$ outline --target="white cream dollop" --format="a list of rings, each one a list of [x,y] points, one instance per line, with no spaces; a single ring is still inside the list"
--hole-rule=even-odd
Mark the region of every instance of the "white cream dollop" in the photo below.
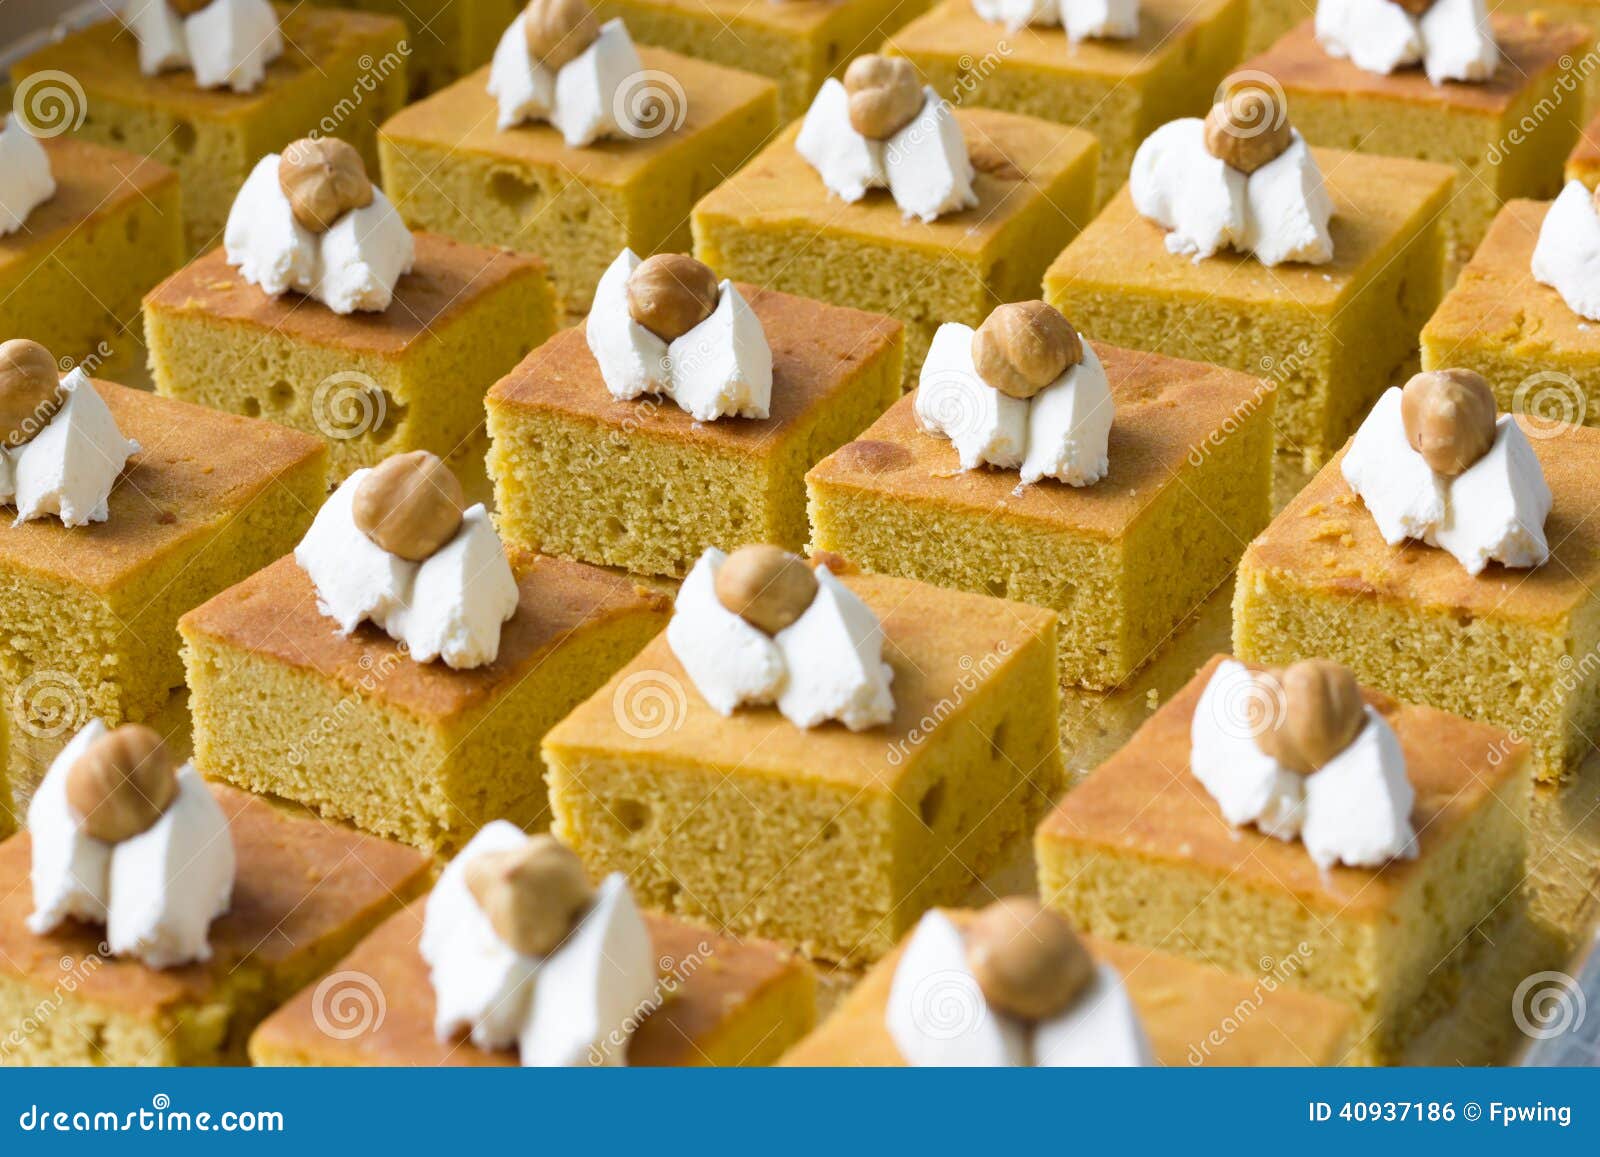
[[[974,10],[983,20],[1002,24],[1012,33],[1026,26],[1063,26],[1069,41],[1076,43],[1086,39],[1119,39],[1137,36],[1139,24],[1139,0],[974,0]]]
[[[267,67],[283,53],[283,41],[277,14],[268,0],[214,0],[204,8],[184,19],[164,0],[129,0],[122,17],[137,40],[141,71],[150,76],[174,68],[190,67],[198,87],[205,89],[228,88],[237,93],[252,92],[263,84]]]
[[[488,514],[481,502],[467,509],[457,534],[422,563],[399,558],[371,541],[357,526],[352,513],[356,491],[371,469],[355,471],[324,503],[295,552],[295,559],[315,585],[319,611],[334,621],[346,636],[367,620],[407,647],[411,659],[422,664],[440,658],[453,669],[468,669],[494,663],[499,651],[502,625],[516,613],[519,597],[518,585]]]
[[[1162,126],[1143,141],[1135,155],[1130,176],[1130,192],[1137,211],[1169,230],[1164,241],[1169,252],[1202,260],[1227,247],[1251,253],[1266,266],[1290,261],[1321,265],[1332,260],[1333,246],[1328,227],[1333,208],[1314,157],[1298,131],[1291,131],[1291,144],[1281,155],[1247,175],[1212,154],[1205,146],[1203,120],[1181,117]]]
[[[465,866],[479,855],[519,848],[529,837],[514,825],[504,820],[488,823],[443,871],[427,902],[420,951],[429,968],[436,1003],[435,1032],[442,1041],[468,1031],[474,1044],[486,1049],[518,1047],[522,1066],[620,1065],[626,1063],[626,1048],[633,1029],[658,1002],[656,961],[649,935],[623,875],[611,874],[598,887],[593,905],[560,947],[545,957],[523,956],[500,939],[466,884]]]
[[[0,502],[16,506],[18,523],[52,515],[59,517],[65,526],[74,527],[107,520],[109,496],[129,457],[141,449],[137,442],[123,437],[108,407],[81,368],[74,368],[61,381],[62,404],[34,438],[20,447],[0,450]]]
[[[74,762],[108,730],[100,720],[92,720],[73,738],[53,762],[30,803],[27,820],[33,849],[31,877],[35,909],[28,919],[29,929],[43,936],[68,918],[106,923],[108,948],[115,955],[137,958],[156,969],[210,959],[209,931],[211,923],[230,909],[237,861],[227,818],[199,773],[187,762],[177,772],[178,794],[156,823],[144,832],[113,845],[87,835],[67,799],[67,779]]]
[[[1319,0],[1315,17],[1315,36],[1330,57],[1349,60],[1361,70],[1387,75],[1421,60],[1430,82],[1438,86],[1448,81],[1483,81],[1492,77],[1500,56],[1484,0],[1436,0],[1419,19],[1391,0]]]
[[[1367,707],[1365,724],[1350,745],[1309,776],[1283,767],[1258,747],[1252,727],[1251,705],[1266,708],[1265,692],[1248,669],[1232,659],[1221,662],[1204,689],[1191,721],[1190,771],[1216,803],[1226,821],[1235,826],[1255,825],[1262,833],[1287,842],[1299,838],[1316,864],[1324,869],[1338,863],[1356,867],[1375,867],[1397,858],[1416,857],[1415,833],[1410,820],[1414,797],[1397,737],[1381,715]]]
[[[964,471],[987,464],[1004,469],[1017,468],[1023,485],[1050,477],[1074,486],[1090,485],[1104,477],[1108,469],[1108,447],[1115,407],[1103,366],[1088,340],[1083,341],[1083,359],[1030,399],[1012,398],[989,385],[976,373],[971,354],[973,329],[960,323],[945,323],[937,330],[922,368],[913,407],[919,425],[925,432],[950,439]]]
[[[1156,1063],[1142,1024],[1118,972],[1105,964],[1097,965],[1091,982],[1065,1011],[1034,1024],[990,1008],[968,962],[964,935],[948,916],[936,910],[923,915],[896,964],[885,1016],[886,1026],[904,1061],[912,1067],[1148,1067]]]
[[[776,703],[779,711],[799,728],[810,728],[833,719],[856,731],[885,724],[893,717],[892,668],[882,660],[882,630],[876,615],[824,565],[816,568],[818,588],[812,603],[796,621],[770,637],[724,607],[715,594],[715,577],[728,556],[716,548],[707,548],[683,582],[666,632],[669,645],[705,701],[724,716],[741,706]]]
[[[861,136],[850,122],[846,89],[839,80],[831,78],[824,83],[807,112],[796,140],[796,150],[818,173],[828,190],[848,202],[860,201],[871,188],[887,188],[905,217],[930,222],[945,214],[977,205],[977,196],[972,187],[975,175],[962,134],[950,105],[931,88],[924,88],[924,103],[916,117],[887,140],[879,141]]]
[[[22,227],[34,209],[55,195],[56,188],[49,157],[43,146],[13,114],[7,114],[0,128],[0,236],[9,235]]]
[[[711,316],[669,344],[633,319],[627,302],[627,281],[641,261],[631,249],[623,249],[599,281],[585,326],[586,341],[597,362],[608,391],[620,401],[648,394],[665,394],[700,422],[732,415],[762,419],[769,417],[772,378],[772,355],[760,320],[730,280],[720,282],[718,302]]]
[[[1591,191],[1578,180],[1570,180],[1552,204],[1543,221],[1531,261],[1531,271],[1535,280],[1556,290],[1570,309],[1586,319],[1600,321],[1600,212],[1596,209]]]
[[[292,290],[315,298],[337,314],[381,311],[389,307],[398,279],[413,268],[415,253],[413,236],[388,198],[374,185],[371,204],[345,213],[323,234],[315,234],[298,223],[278,178],[279,154],[272,153],[259,160],[232,204],[223,237],[227,261],[248,281],[274,297]]]
[[[560,131],[568,147],[581,148],[607,137],[639,135],[630,115],[627,86],[645,70],[622,19],[613,19],[602,25],[597,39],[578,56],[554,72],[532,60],[524,30],[524,14],[519,14],[503,33],[493,57],[486,90],[498,103],[497,127],[503,131],[530,120],[544,120]]]
[[[1409,537],[1449,551],[1471,575],[1478,575],[1492,560],[1508,567],[1535,567],[1546,562],[1549,552],[1544,526],[1553,500],[1534,451],[1512,415],[1499,416],[1494,441],[1483,457],[1454,478],[1436,474],[1406,438],[1401,405],[1402,390],[1393,386],[1382,395],[1352,439],[1341,464],[1341,475],[1369,509],[1384,540],[1393,547]]]

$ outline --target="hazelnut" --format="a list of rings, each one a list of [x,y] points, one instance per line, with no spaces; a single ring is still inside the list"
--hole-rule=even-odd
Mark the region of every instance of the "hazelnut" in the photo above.
[[[0,344],[0,443],[9,448],[19,447],[34,439],[60,407],[60,377],[54,356],[39,343],[24,339],[13,339]]]
[[[775,546],[762,544],[742,547],[729,555],[715,574],[714,589],[719,602],[727,609],[766,634],[774,635],[800,618],[816,596],[818,583],[814,573],[802,559]]]
[[[1414,17],[1421,17],[1431,8],[1435,0],[1394,0],[1398,5],[1410,15]]]
[[[145,725],[131,724],[116,728],[89,745],[67,771],[66,794],[69,805],[82,820],[83,830],[91,837],[115,844],[140,834],[152,827],[166,811],[177,794],[177,761],[155,731]]]
[[[850,122],[856,131],[869,139],[886,140],[912,121],[924,105],[924,94],[914,66],[905,58],[868,54],[856,57],[846,70],[843,82],[847,93]]]
[[[988,1004],[996,1010],[1028,1020],[1042,1020],[1067,1009],[1090,982],[1096,965],[1068,920],[1029,897],[1002,898],[979,912],[968,927],[965,938],[968,963]]]
[[[557,70],[578,57],[597,39],[600,30],[598,21],[588,0],[531,0],[523,12],[524,31],[529,53],[534,61],[550,70]]]
[[[531,836],[521,848],[478,855],[464,866],[466,885],[501,940],[523,956],[545,956],[561,945],[592,902],[592,888],[578,856],[549,835]]]
[[[685,254],[661,254],[645,259],[630,275],[626,284],[629,312],[634,321],[668,342],[675,340],[708,318],[715,308],[719,298],[718,278],[709,267]]]
[[[1496,437],[1496,404],[1491,388],[1482,376],[1466,368],[1422,372],[1413,376],[1403,388],[1401,404],[1402,420],[1408,441],[1435,472],[1451,477],[1460,474],[1486,454]]]
[[[971,353],[975,369],[985,382],[1007,396],[1022,399],[1030,398],[1059,378],[1069,367],[1082,362],[1083,348],[1078,333],[1060,312],[1041,300],[1004,304],[995,309],[972,336]]]
[[[1276,706],[1269,714],[1265,705],[1254,705],[1259,717],[1250,720],[1258,748],[1287,769],[1307,775],[1319,769],[1351,743],[1365,724],[1365,707],[1356,681],[1350,670],[1330,660],[1314,659],[1299,661],[1282,670],[1271,670],[1257,677],[1270,694],[1264,698]]]
[[[1204,121],[1204,143],[1209,153],[1241,172],[1250,174],[1282,154],[1290,146],[1292,135],[1282,95],[1260,85],[1246,81],[1234,84],[1224,81],[1223,95],[1211,108]]]
[[[391,456],[372,470],[358,486],[353,498],[352,514],[355,524],[374,544],[402,558],[419,562],[428,558],[456,534],[462,522],[465,498],[460,482],[440,458],[427,451],[419,450]]]
[[[302,138],[287,146],[280,155],[278,172],[280,187],[289,202],[296,221],[303,227],[315,233],[325,233],[344,213],[371,205],[374,193],[360,154],[352,145],[335,138]]]
[[[187,17],[198,13],[210,5],[214,0],[167,0],[169,7],[180,17]]]

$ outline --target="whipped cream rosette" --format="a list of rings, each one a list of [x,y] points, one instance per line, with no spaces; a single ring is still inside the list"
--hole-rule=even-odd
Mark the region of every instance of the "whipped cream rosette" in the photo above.
[[[497,127],[503,131],[533,120],[547,122],[561,133],[568,147],[583,148],[605,138],[639,135],[628,100],[629,88],[645,70],[622,18],[599,23],[588,0],[532,0],[502,34],[493,57],[486,90],[498,105]]]
[[[1286,841],[1300,840],[1317,866],[1379,867],[1392,860],[1415,858],[1418,849],[1410,817],[1415,798],[1398,738],[1383,717],[1363,702],[1353,676],[1343,667],[1325,660],[1305,660],[1282,670],[1256,674],[1234,660],[1223,661],[1205,687],[1191,722],[1190,769],[1231,825],[1253,825],[1264,834]]]
[[[1227,248],[1250,254],[1268,267],[1285,262],[1323,264],[1333,260],[1333,245],[1328,226],[1333,208],[1318,167],[1305,140],[1290,125],[1280,95],[1241,77],[1223,82],[1222,95],[1205,118],[1182,118],[1163,125],[1142,142],[1133,159],[1129,190],[1137,211],[1168,230],[1165,241],[1167,251],[1201,260]]]
[[[624,876],[616,872],[592,888],[577,857],[551,836],[529,836],[502,819],[486,825],[445,869],[427,901],[420,951],[429,968],[436,1001],[435,1030],[441,1041],[466,1033],[475,1045],[490,1050],[516,1048],[523,1066],[624,1065],[631,1032],[658,1003],[656,960],[649,935]]]
[[[1058,311],[1040,300],[999,306],[977,330],[955,322],[939,326],[920,372],[913,409],[920,429],[953,442],[963,471],[985,466],[1018,470],[1023,485],[1049,477],[1074,486],[1091,485],[1104,477],[1109,467],[1108,446],[1115,409],[1106,374],[1093,349]]]
[[[973,0],[974,11],[981,19],[1002,25],[1012,33],[1028,26],[1062,26],[1070,43],[1076,43],[1086,39],[1124,39],[1137,36],[1139,28],[1139,0]]]
[[[668,643],[706,703],[725,716],[742,706],[772,704],[797,727],[810,728],[834,719],[855,732],[884,724],[893,717],[892,668],[882,660],[882,628],[875,614],[823,564],[811,570],[803,560],[774,546],[753,545],[728,554],[711,547],[699,559],[681,585],[667,632]]]
[[[1531,260],[1531,272],[1535,280],[1556,290],[1570,309],[1588,320],[1600,321],[1600,207],[1593,193],[1578,180],[1570,180],[1551,205],[1543,221]]]
[[[1448,81],[1481,82],[1492,78],[1500,59],[1484,0],[1318,0],[1314,24],[1316,39],[1330,57],[1348,60],[1364,71],[1386,75],[1421,62],[1429,80],[1436,86]]]
[[[148,76],[175,69],[190,69],[197,86],[203,89],[227,88],[238,93],[252,92],[264,82],[267,66],[281,56],[284,46],[277,13],[267,0],[128,0],[121,19],[137,39],[140,69]]]
[[[335,313],[380,312],[389,306],[399,277],[412,270],[415,254],[413,237],[389,199],[369,181],[361,155],[347,143],[334,138],[308,138],[293,142],[280,154],[268,154],[256,164],[234,201],[224,230],[226,259],[248,281],[274,297],[292,291],[315,298]]]
[[[1412,538],[1449,551],[1470,574],[1477,575],[1492,561],[1511,568],[1543,565],[1550,555],[1544,526],[1553,502],[1536,454],[1511,415],[1496,416],[1496,403],[1487,382],[1473,370],[1449,369],[1416,374],[1403,388],[1391,387],[1381,396],[1352,439],[1341,464],[1342,476],[1367,507],[1385,541],[1392,546]]]
[[[0,124],[0,236],[6,236],[22,228],[33,210],[53,197],[57,189],[49,157],[42,145],[15,115],[8,113]]]
[[[924,915],[908,941],[895,968],[886,1011],[886,1025],[904,1061],[914,1067],[1138,1067],[1155,1065],[1153,1053],[1137,1012],[1117,970],[1094,960],[1068,921],[1031,898],[1011,897],[989,905],[963,926],[938,909]]]
[[[806,113],[794,147],[818,173],[829,191],[848,202],[860,201],[870,189],[887,188],[904,215],[930,223],[944,214],[976,206],[975,174],[964,138],[951,106],[930,87],[923,86],[909,60],[869,54],[852,61],[842,81],[832,78],[825,81]]]
[[[20,338],[0,343],[0,503],[16,507],[18,523],[53,515],[69,528],[107,520],[109,497],[130,456],[140,451],[139,443],[123,437],[111,412],[81,367],[59,376],[55,357],[40,344]]]
[[[227,818],[201,776],[189,763],[178,764],[154,731],[136,723],[109,730],[95,719],[76,734],[52,764],[30,802],[27,818],[32,850],[31,878],[34,906],[27,925],[43,936],[68,919],[104,924],[111,954],[136,958],[156,969],[210,959],[210,924],[230,909],[237,861]]]
[[[730,280],[719,281],[708,267],[686,255],[662,254],[642,261],[629,249],[624,249],[601,277],[585,326],[585,336],[608,391],[620,401],[652,393],[669,397],[700,422],[730,416],[768,418],[772,383],[772,355],[760,320]]]
[[[487,665],[497,659],[503,624],[516,614],[520,593],[502,544],[482,503],[466,507],[460,482],[437,456],[421,450],[392,456],[377,467],[355,471],[325,502],[293,555],[315,586],[319,610],[348,635],[367,620],[407,647],[412,660],[425,663],[438,659],[457,670]]]

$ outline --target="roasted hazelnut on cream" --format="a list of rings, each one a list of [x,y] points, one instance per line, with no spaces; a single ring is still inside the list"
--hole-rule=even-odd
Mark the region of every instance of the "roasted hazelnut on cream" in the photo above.
[[[1224,82],[1223,95],[1212,107],[1204,121],[1204,142],[1209,153],[1236,169],[1249,175],[1281,154],[1290,146],[1292,136],[1288,118],[1277,97],[1270,91],[1256,84]]]
[[[998,306],[974,333],[970,347],[975,370],[986,383],[1007,396],[1020,399],[1030,398],[1059,378],[1071,366],[1081,363],[1084,352],[1079,334],[1061,313],[1043,301],[1035,300]]]
[[[775,546],[761,544],[746,546],[734,551],[724,560],[715,577],[714,590],[720,604],[766,634],[774,635],[800,618],[814,599],[819,586],[815,574],[802,559]]]
[[[288,200],[295,219],[303,227],[315,233],[325,233],[344,213],[371,205],[375,194],[360,154],[353,146],[335,137],[302,138],[287,146],[280,155],[278,172],[280,188]]]
[[[1007,897],[987,906],[974,917],[965,934],[967,961],[988,1004],[999,1011],[1030,1021],[1046,1019],[1068,1008],[1090,982],[1096,965],[1079,937],[1066,919],[1028,897]]]
[[[1285,768],[1305,775],[1316,771],[1351,744],[1365,724],[1365,709],[1356,680],[1348,669],[1330,660],[1314,659],[1297,662],[1285,669],[1268,671],[1257,677],[1266,694],[1251,705],[1254,717],[1251,722],[1258,748]]]
[[[914,66],[905,58],[868,54],[857,57],[847,68],[843,81],[847,96],[850,122],[857,132],[870,139],[885,141],[914,119],[924,103],[924,94]]]
[[[54,356],[39,343],[24,339],[13,339],[0,344],[0,443],[9,448],[19,447],[34,439],[60,407],[60,377]]]
[[[1434,472],[1448,476],[1457,476],[1485,455],[1493,444],[1496,433],[1496,404],[1491,388],[1482,376],[1466,368],[1419,372],[1408,381],[1402,391],[1401,414],[1407,440]]]
[[[165,812],[177,794],[177,762],[154,729],[138,724],[128,724],[112,730],[90,745],[67,771],[66,787],[67,803],[82,820],[83,830],[93,838],[115,844],[149,830]]]
[[[549,954],[561,945],[592,902],[593,892],[580,860],[574,853],[549,835],[533,836],[519,849],[480,854],[465,865],[465,883],[500,939],[521,955],[540,957]]]
[[[391,456],[372,470],[358,486],[353,497],[352,518],[357,528],[379,547],[411,562],[425,561],[456,534],[462,524],[465,498],[460,482],[440,458],[427,451],[419,450]]]
[[[719,296],[718,279],[709,267],[685,254],[661,254],[643,260],[627,279],[626,291],[630,315],[634,321],[670,343],[708,318],[715,309]]]
[[[599,23],[588,0],[531,0],[523,12],[524,31],[530,56],[535,62],[552,71],[558,70],[584,52],[599,36]]]

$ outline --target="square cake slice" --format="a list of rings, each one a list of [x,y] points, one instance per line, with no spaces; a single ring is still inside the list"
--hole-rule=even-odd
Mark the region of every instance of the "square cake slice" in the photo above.
[[[865,569],[1034,604],[1058,613],[1062,676],[1068,684],[1104,689],[1120,684],[1152,658],[1188,615],[1228,578],[1246,544],[1271,518],[1274,389],[1264,381],[1231,370],[1095,343],[1093,347],[1106,371],[1116,412],[1108,444],[1109,474],[1090,486],[1073,487],[1049,478],[1023,488],[1015,470],[961,470],[954,445],[919,429],[911,395],[902,399],[858,438],[818,463],[807,475],[813,549],[838,553]]]
[[[1087,933],[1187,955],[1246,976],[1258,974],[1263,959],[1299,959],[1292,983],[1343,1001],[1358,1013],[1352,1059],[1393,1064],[1408,1043],[1447,1006],[1476,930],[1521,889],[1525,864],[1531,767],[1526,748],[1495,728],[1367,692],[1366,700],[1397,734],[1415,799],[1411,817],[1417,855],[1375,868],[1319,867],[1303,845],[1230,824],[1190,768],[1191,725],[1203,691],[1224,658],[1218,655],[1147,721],[1124,747],[1063,799],[1035,835],[1041,896]]]
[[[770,1064],[809,1030],[815,1019],[815,977],[807,963],[769,944],[736,941],[670,918],[644,915],[659,970],[660,1005],[643,1018],[629,1041],[626,1060],[630,1067],[689,1066],[748,1066]],[[465,1040],[439,1041],[434,1030],[435,999],[427,965],[418,949],[424,923],[424,901],[419,901],[393,916],[351,952],[322,984],[310,986],[263,1023],[250,1042],[251,1060],[261,1066],[509,1066],[517,1063],[515,1052],[486,1051]],[[383,993],[386,1015],[350,1025],[335,1038],[318,1028],[340,977],[359,977],[365,989]]]
[[[416,663],[397,642],[368,623],[346,637],[319,611],[314,585],[292,556],[282,558],[188,614],[180,625],[191,693],[196,767],[248,790],[285,798],[373,833],[446,854],[459,849],[485,822],[505,818],[531,831],[548,825],[545,769],[536,752],[545,732],[629,659],[666,624],[664,600],[607,571],[512,550],[509,554],[519,589],[519,608],[502,630],[498,659],[482,667],[454,671],[442,662]]]
[[[496,384],[489,394],[490,472],[496,481],[497,526],[510,543],[644,574],[682,576],[708,546],[766,542],[799,551],[807,535],[804,474],[820,457],[854,437],[900,396],[903,329],[891,319],[741,284],[739,290],[761,324],[772,353],[772,400],[768,419],[725,417],[701,423],[666,397],[651,394],[620,402],[609,393],[581,326],[559,333]]]
[[[428,886],[429,862],[413,850],[282,809],[246,793],[215,785],[211,788],[228,819],[238,861],[231,910],[210,926],[211,960],[164,970],[106,955],[104,928],[70,921],[47,935],[37,935],[25,924],[33,905],[28,881],[33,845],[25,832],[0,844],[0,1026],[16,1030],[0,1036],[0,1064],[147,1066],[242,1064],[251,1032],[272,1011],[329,968],[374,927]]]
[[[1054,613],[1024,605],[883,576],[851,575],[842,580],[881,620],[883,659],[893,670],[894,715],[887,726],[854,732],[832,723],[802,731],[771,707],[745,708],[725,717],[704,701],[663,635],[548,733],[545,744],[555,834],[579,853],[592,875],[625,871],[641,904],[748,935],[770,938],[832,961],[869,961],[886,952],[929,906],[960,901],[972,881],[997,869],[1048,807],[1061,783]]]

